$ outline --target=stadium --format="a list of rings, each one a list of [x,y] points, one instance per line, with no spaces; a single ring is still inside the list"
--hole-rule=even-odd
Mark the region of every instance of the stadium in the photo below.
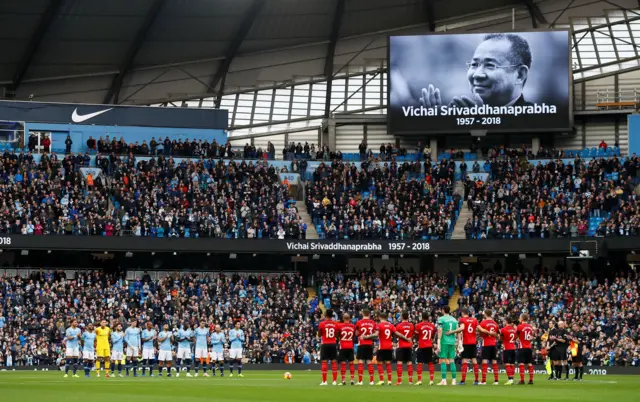
[[[140,400],[212,398],[231,401],[399,398],[411,401],[432,398],[490,401],[501,397],[532,400],[632,401],[640,390],[640,157],[640,2],[633,0],[332,0],[23,0],[0,2],[0,324],[0,386],[4,400]]]

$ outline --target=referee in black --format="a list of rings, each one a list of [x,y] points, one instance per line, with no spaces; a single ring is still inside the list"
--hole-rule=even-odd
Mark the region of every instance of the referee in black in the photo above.
[[[574,373],[574,381],[582,381],[584,369],[583,362],[583,354],[584,344],[585,337],[578,324],[573,324],[572,329],[571,340],[577,344],[576,349],[576,353],[574,356],[572,352],[572,361],[575,372]]]
[[[550,358],[554,369],[555,375],[554,380],[558,380],[562,379],[563,366],[566,366],[566,376],[565,380],[568,380],[569,370],[567,363],[567,353],[569,345],[569,333],[566,328],[566,325],[564,321],[558,321],[557,328],[552,329],[549,334],[549,339],[551,343],[550,353]]]

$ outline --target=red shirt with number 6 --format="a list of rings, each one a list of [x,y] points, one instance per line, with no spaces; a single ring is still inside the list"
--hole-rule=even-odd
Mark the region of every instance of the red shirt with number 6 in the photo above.
[[[531,349],[532,347],[531,342],[534,338],[534,330],[532,326],[527,323],[522,323],[517,326],[517,331],[520,343],[522,349]]]
[[[477,318],[472,317],[461,317],[459,321],[460,326],[464,326],[463,335],[463,345],[476,345],[477,341],[476,335],[476,331],[478,324]]]
[[[503,340],[504,350],[516,350],[516,342],[518,339],[517,331],[516,327],[510,325],[502,328],[501,333]]]
[[[433,339],[436,332],[436,328],[434,324],[430,322],[424,322],[424,321],[417,324],[415,328],[415,332],[417,333],[418,337],[418,346],[420,349],[427,348],[433,348]]]
[[[487,331],[488,331],[494,334],[498,334],[499,329],[498,325],[494,320],[490,319],[485,319],[480,323],[480,327]],[[486,334],[482,333],[481,336],[483,340],[483,346],[496,346],[496,337]]]
[[[336,344],[336,339],[338,332],[338,323],[332,320],[325,320],[319,323],[319,330],[321,337],[321,342],[324,346],[324,344]]]
[[[353,341],[355,333],[355,326],[350,323],[339,323],[340,345],[340,349],[345,350],[349,350],[354,348],[354,343]]]
[[[396,331],[400,333],[405,336],[411,340],[414,335],[414,325],[409,322],[404,321],[396,324]],[[403,339],[399,339],[399,345],[398,343],[399,348],[412,348],[412,341],[406,341]]]

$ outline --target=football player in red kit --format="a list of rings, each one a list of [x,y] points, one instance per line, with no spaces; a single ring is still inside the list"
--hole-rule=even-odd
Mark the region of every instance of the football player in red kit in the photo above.
[[[499,326],[492,318],[493,314],[493,310],[486,310],[484,313],[484,319],[478,327],[478,332],[480,332],[483,343],[481,355],[482,359],[482,380],[480,385],[486,385],[486,380],[489,362],[491,362],[494,376],[494,385],[499,385],[499,376],[497,358],[496,340],[499,336]]]
[[[403,363],[406,363],[408,374],[408,380],[411,385],[413,382],[412,343],[412,339],[414,336],[415,329],[413,324],[409,322],[409,312],[403,312],[401,316],[402,317],[402,321],[396,325],[396,331],[405,336],[409,340],[400,339],[398,343],[398,349],[396,349],[397,375],[397,381],[396,385],[402,385],[403,369]]]
[[[387,321],[386,315],[382,313],[378,313],[378,318],[380,322],[377,326],[376,331],[369,338],[378,338],[379,342],[377,357],[379,380],[378,385],[384,385],[384,369],[386,366],[387,378],[387,384],[392,385],[392,371],[391,362],[393,359],[393,337],[394,335],[400,339],[410,342],[410,339],[405,337],[404,335],[396,331],[395,326]]]
[[[357,385],[362,386],[363,382],[364,365],[367,364],[370,381],[370,385],[374,385],[373,345],[372,336],[376,328],[376,323],[371,318],[371,311],[365,308],[362,312],[363,318],[356,323],[356,334],[358,338],[358,345],[356,357],[358,361],[358,381]]]
[[[428,366],[430,377],[430,385],[433,385],[434,381],[433,343],[437,335],[436,327],[430,320],[429,312],[422,312],[422,321],[415,326],[415,333],[418,338],[417,369],[417,380],[416,385],[422,385],[422,378],[423,364],[428,364]]]
[[[472,362],[475,379],[474,385],[478,385],[478,381],[479,373],[477,359],[477,339],[476,337],[478,322],[475,318],[470,316],[470,311],[467,309],[462,309],[462,316],[459,320],[459,326],[457,330],[451,332],[451,334],[462,333],[463,352],[461,353],[462,363],[462,381],[457,385],[465,385],[466,378],[469,362]]]
[[[349,364],[350,375],[351,381],[351,385],[354,385],[354,344],[353,342],[356,328],[351,322],[351,318],[349,314],[345,313],[343,316],[343,322],[339,324],[338,329],[339,327],[340,350],[338,356],[338,360],[340,361],[341,381],[340,385],[346,385],[345,381],[347,364]]]
[[[525,365],[527,365],[529,376],[529,384],[532,385],[534,377],[533,356],[532,345],[531,343],[535,336],[535,329],[528,323],[529,319],[529,315],[525,313],[519,317],[520,323],[517,327],[517,332],[520,343],[520,349],[518,350],[517,359],[519,364],[520,378],[519,385],[525,385]]]
[[[505,318],[505,325],[500,332],[504,349],[503,354],[503,361],[508,378],[508,380],[504,385],[512,385],[515,372],[516,348],[516,342],[518,339],[517,330],[514,324],[514,320],[510,317]]]
[[[336,341],[338,334],[338,327],[339,323],[333,320],[334,313],[332,309],[327,309],[325,313],[325,320],[320,322],[318,331],[321,338],[321,345],[320,354],[322,378],[321,386],[327,386],[328,361],[332,362],[333,385],[337,385],[337,348]]]

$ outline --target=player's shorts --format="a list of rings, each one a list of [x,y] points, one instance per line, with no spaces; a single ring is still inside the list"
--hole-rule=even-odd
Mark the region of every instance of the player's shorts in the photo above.
[[[195,358],[198,359],[205,359],[209,357],[209,352],[207,348],[196,348],[195,351]]]
[[[178,347],[177,356],[176,354],[176,359],[190,359],[192,358],[192,354],[191,349],[189,346],[188,348],[182,347]]]
[[[487,361],[497,360],[497,353],[496,346],[483,346],[481,356],[483,361],[484,360],[489,360]]]
[[[463,345],[463,351],[460,356],[461,358],[466,359],[473,359],[477,358],[477,348],[476,344],[467,344]]]
[[[566,361],[567,359],[567,349],[564,347],[560,347],[556,346],[552,348],[551,348],[549,352],[549,356],[552,361]]]
[[[445,345],[441,345],[439,353],[439,359],[446,359],[451,360],[455,359],[456,353],[456,345],[452,345],[444,344]]]
[[[71,348],[67,347],[65,353],[65,357],[72,357],[76,358],[81,356],[79,348]]]
[[[129,357],[138,357],[140,351],[138,347],[132,346],[127,346],[126,351],[126,356]]]
[[[377,353],[377,359],[378,363],[385,362],[391,362],[393,359],[393,350],[389,349],[387,350],[378,350]]]
[[[503,353],[503,364],[515,364],[516,360],[516,350],[504,350]]]
[[[212,350],[210,353],[210,357],[211,361],[224,361],[224,353],[223,351],[217,352]]]
[[[320,359],[321,361],[332,360],[336,360],[337,356],[337,345],[333,344],[322,344],[320,350]]]
[[[430,346],[426,348],[422,348],[418,349],[417,354],[417,359],[418,363],[433,363],[433,350]]]
[[[145,360],[150,359],[154,359],[156,358],[154,349],[147,349],[143,348],[142,355],[142,359]]]
[[[82,354],[82,358],[85,360],[95,360],[95,352],[93,351],[83,351]]]
[[[96,356],[99,358],[110,357],[111,351],[110,353],[110,348],[97,348],[96,351]]]
[[[584,359],[581,346],[579,344],[577,352],[575,356],[572,356],[572,362],[575,363],[582,363]]]
[[[337,360],[341,362],[350,362],[354,361],[354,350],[352,349],[340,349]]]
[[[412,362],[412,349],[410,348],[397,348],[396,351],[396,361],[399,362],[405,363]]]
[[[523,364],[533,364],[533,352],[531,348],[521,348],[523,349],[519,349],[517,355],[517,359],[518,363]]]
[[[371,345],[359,345],[357,349],[356,355],[356,359],[364,361],[369,361],[373,360],[373,346]]]
[[[239,360],[243,358],[243,349],[241,348],[233,348],[229,350],[229,359],[234,360]]]
[[[112,351],[111,356],[110,356],[112,361],[119,361],[123,360],[124,356],[124,353],[121,351]]]
[[[158,361],[167,362],[173,361],[172,360],[172,351],[160,350],[158,354]]]

